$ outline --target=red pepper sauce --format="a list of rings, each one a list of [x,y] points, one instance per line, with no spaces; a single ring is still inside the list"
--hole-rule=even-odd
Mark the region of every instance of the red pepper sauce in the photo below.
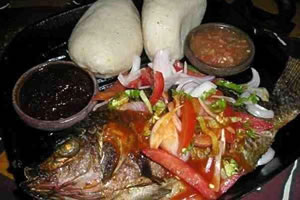
[[[210,27],[203,30],[199,31],[192,37],[191,42],[191,48],[197,58],[207,64],[212,66],[221,68],[225,67],[232,67],[240,64],[246,60],[250,55],[251,51],[250,46],[245,35],[232,29],[225,27]]]

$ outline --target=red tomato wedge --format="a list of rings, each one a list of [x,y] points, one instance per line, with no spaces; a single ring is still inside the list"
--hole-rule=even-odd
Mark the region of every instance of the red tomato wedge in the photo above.
[[[97,101],[98,100],[108,100],[114,96],[118,93],[124,91],[126,88],[118,81],[117,81],[112,85],[113,86],[103,91],[97,93],[93,98],[93,100]]]
[[[185,99],[182,109],[182,130],[180,134],[179,135],[179,144],[180,142],[179,151],[181,151],[183,147],[184,148],[188,147],[188,146],[191,142],[194,135],[194,132],[196,124],[196,114],[194,110],[194,107],[192,103],[189,99]]]
[[[154,74],[154,83],[152,95],[151,94],[150,101],[153,106],[161,97],[163,93],[164,89],[164,78],[162,73],[158,71],[155,71]]]
[[[234,109],[233,111],[232,107],[228,106],[226,106],[225,110],[223,112],[224,117],[230,117],[234,116]]]
[[[216,199],[217,197],[216,193],[212,190],[209,187],[209,185],[203,177],[187,164],[183,161],[176,157],[162,150],[158,149],[144,149],[142,152],[148,157],[152,160],[156,162],[164,167],[172,173],[177,176],[190,185],[200,193],[204,198],[211,199]]]
[[[131,81],[127,86],[129,88],[138,88],[142,86],[148,86],[153,85],[153,72],[151,68],[149,67],[145,67],[147,68],[142,68],[140,71],[141,73],[140,77],[135,80]]]

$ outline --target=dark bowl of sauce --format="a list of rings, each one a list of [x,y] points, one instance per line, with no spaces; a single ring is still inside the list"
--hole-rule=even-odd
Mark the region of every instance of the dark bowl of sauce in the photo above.
[[[21,76],[16,83],[13,90],[13,97],[12,97],[14,109],[23,121],[30,126],[41,130],[52,131],[62,130],[71,126],[85,118],[90,111],[92,110],[96,103],[93,99],[98,90],[96,79],[92,73],[81,68],[72,62],[68,61],[55,61],[53,62],[46,62],[38,65],[30,69]]]
[[[249,68],[255,54],[255,47],[253,42],[247,34],[238,28],[228,24],[218,23],[209,23],[205,24],[202,24],[192,30],[188,35],[185,42],[185,55],[191,63],[201,71],[207,74],[223,77],[237,74],[244,71]]]

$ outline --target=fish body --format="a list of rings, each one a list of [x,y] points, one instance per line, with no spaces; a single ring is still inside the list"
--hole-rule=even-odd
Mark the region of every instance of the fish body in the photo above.
[[[144,199],[160,199],[171,193],[174,188],[180,188],[181,184],[173,178],[157,184],[152,180],[163,180],[167,172],[159,165],[146,159],[136,151],[138,140],[134,134],[134,130],[121,121],[125,117],[131,117],[123,112],[110,114],[106,107],[94,112],[86,119],[67,131],[72,135],[77,135],[66,138],[66,141],[59,145],[53,154],[36,168],[25,168],[25,176],[29,179],[25,182],[21,183],[21,187],[33,197],[37,199]],[[143,115],[137,116],[146,119]],[[137,121],[133,118],[128,121]]]
[[[116,110],[112,111],[105,105],[92,112],[86,119],[66,131],[73,133],[63,144],[59,145],[54,153],[46,160],[34,168],[25,168],[25,175],[27,180],[20,185],[32,197],[39,199],[154,199],[170,199],[186,189],[186,184],[173,176],[163,167],[142,155],[140,150],[148,147],[144,136],[139,134],[151,117],[149,113]],[[243,174],[255,169],[258,161],[265,152],[267,152],[273,141],[278,130],[297,117],[300,111],[300,61],[294,58],[289,58],[285,70],[277,82],[271,95],[269,107],[273,109],[275,117],[267,121],[273,124],[273,128],[260,132],[259,137],[248,137],[232,147],[244,164]],[[221,188],[221,194],[227,190]]]

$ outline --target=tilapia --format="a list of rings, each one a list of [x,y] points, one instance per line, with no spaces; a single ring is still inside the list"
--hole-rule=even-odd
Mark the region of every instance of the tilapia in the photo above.
[[[112,111],[105,105],[90,114],[87,118],[68,130],[72,134],[65,142],[59,145],[54,153],[47,159],[36,167],[27,167],[24,172],[27,179],[20,185],[28,194],[37,199],[131,199],[170,199],[185,190],[188,185],[168,172],[164,167],[149,159],[141,153],[142,149],[148,147],[144,135],[139,134],[141,127],[136,124],[146,124],[149,120],[153,120],[149,114],[117,110]],[[240,170],[243,174],[248,173],[255,169],[260,158],[268,149],[272,143],[278,130],[297,117],[300,111],[300,60],[290,57],[285,69],[276,84],[270,98],[269,106],[274,111],[275,117],[268,122],[273,124],[273,128],[260,133],[258,137],[248,137],[233,147],[245,164],[245,169]],[[215,199],[229,188],[221,188]],[[202,151],[197,153],[205,156],[211,152]],[[237,177],[233,174],[232,179]]]
[[[123,112],[117,113],[110,113],[106,108],[108,107],[103,107],[94,112],[86,119],[70,129],[66,130],[71,136],[66,138],[65,142],[61,143],[53,154],[36,168],[25,168],[25,176],[29,179],[25,182],[21,183],[21,187],[29,194],[36,199],[83,199],[87,200],[92,199],[160,199],[179,190],[183,186],[175,179],[163,180],[167,172],[159,165],[147,159],[137,151],[138,140],[133,130],[128,126],[125,118],[130,116]],[[148,117],[141,115],[131,116],[131,122],[142,119],[142,121]]]

